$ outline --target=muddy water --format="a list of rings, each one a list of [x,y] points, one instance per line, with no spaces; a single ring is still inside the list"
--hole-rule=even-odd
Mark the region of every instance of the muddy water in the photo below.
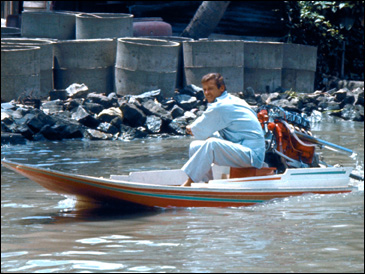
[[[307,195],[279,200],[251,207],[231,208],[194,208],[145,211],[122,213],[114,209],[75,209],[74,201],[45,190],[36,184],[2,167],[1,172],[1,251],[1,272],[8,272],[165,272],[360,272],[364,272],[364,200],[363,183],[352,180],[361,189],[348,194],[326,195]],[[170,138],[129,141],[89,141],[35,142],[24,145],[2,146],[1,157],[20,162],[36,164],[58,170],[82,174],[107,177],[111,174],[127,173],[131,171],[174,168],[180,168],[187,159],[187,148],[191,138]],[[355,173],[364,175],[364,123],[344,122],[331,120],[313,125],[313,131],[317,137],[354,150],[358,153],[357,159],[352,159],[345,155],[326,150],[320,151],[329,163],[356,167]]]

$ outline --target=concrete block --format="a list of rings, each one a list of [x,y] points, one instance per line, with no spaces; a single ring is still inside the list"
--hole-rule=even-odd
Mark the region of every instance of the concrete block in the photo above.
[[[175,90],[176,80],[176,71],[168,72],[156,72],[137,70],[135,71],[122,68],[115,67],[115,91],[120,95],[127,94],[138,95],[148,91],[160,89],[163,96],[168,97],[173,96]]]
[[[25,37],[50,38],[64,40],[71,39],[75,39],[75,30],[76,20],[75,13],[61,12],[43,12],[25,11],[22,13],[21,36]]]
[[[291,90],[298,92],[309,93],[314,92],[315,71],[308,70],[288,69],[282,69],[282,75],[281,79],[282,87],[287,90],[293,89]]]
[[[55,69],[59,69],[80,68],[87,69],[105,67],[114,66],[116,58],[116,40],[112,39],[83,39],[81,40],[71,40],[59,41],[54,44]]]
[[[76,15],[76,39],[85,39],[106,38],[110,38],[129,37],[133,36],[133,14],[115,13],[84,13]]]
[[[183,42],[184,59],[184,63],[185,67],[242,67],[244,60],[244,45],[243,41],[219,40],[212,41],[210,40],[199,40],[197,41],[191,41]]]
[[[175,90],[177,76],[177,72],[179,51],[179,43],[171,41],[145,38],[119,38],[118,42],[115,69],[115,88],[117,93],[121,95],[128,94],[140,94],[152,90],[161,89],[161,95],[166,96],[172,96]]]
[[[32,96],[34,98],[40,98],[40,57],[39,53],[40,49],[39,47],[23,46],[6,45],[1,47],[1,101],[9,101],[13,99],[18,99],[18,97]]]
[[[252,87],[254,89],[255,93],[259,93],[272,92],[276,89],[281,86],[281,77],[282,69],[273,69],[253,68],[244,68],[244,88]]]
[[[244,67],[247,68],[270,69],[278,69],[282,68],[283,64],[283,43],[273,42],[254,42],[244,41]]]
[[[288,69],[305,70],[312,71],[316,71],[317,55],[317,47],[305,45],[297,44],[283,44],[283,68]]]
[[[59,69],[54,69],[54,85],[55,89],[65,89],[69,86],[74,83],[85,84],[88,88],[90,92],[103,93],[109,93],[114,91],[114,66],[103,68],[93,68],[87,69],[81,68]]]

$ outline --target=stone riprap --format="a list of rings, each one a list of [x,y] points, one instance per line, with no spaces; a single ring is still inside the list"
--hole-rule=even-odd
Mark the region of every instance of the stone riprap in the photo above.
[[[147,92],[140,95],[118,95],[114,92],[107,95],[86,92],[84,85],[75,86],[80,87],[79,92],[74,88],[72,92],[68,90],[51,91],[49,100],[43,101],[30,98],[25,98],[20,102],[13,101],[1,104],[1,137],[2,143],[23,143],[29,140],[59,140],[77,138],[84,138],[100,140],[128,140],[136,138],[155,137],[166,137],[174,135],[185,135],[185,127],[203,113],[207,106],[202,89],[194,85],[190,85],[176,92],[173,97],[164,98],[158,90]],[[340,89],[336,88],[328,91],[317,91],[313,93],[298,93],[291,91],[278,90],[272,93],[256,94],[252,88],[248,88],[244,91],[234,95],[244,99],[255,108],[265,104],[280,106],[287,110],[305,114],[309,116],[315,111],[319,111],[351,121],[364,121],[364,86],[351,89],[344,87]]]

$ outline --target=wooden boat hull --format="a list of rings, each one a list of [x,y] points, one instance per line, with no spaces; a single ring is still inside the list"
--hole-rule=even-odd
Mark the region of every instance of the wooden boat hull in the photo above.
[[[325,194],[343,193],[353,191],[346,184],[330,186],[322,186],[305,188],[297,185],[294,187],[289,186],[276,188],[271,187],[273,182],[282,180],[281,175],[270,176],[254,178],[245,178],[245,180],[233,179],[227,183],[226,187],[222,187],[223,182],[210,185],[206,184],[201,187],[184,187],[169,185],[162,185],[141,183],[79,175],[75,175],[41,168],[31,165],[20,164],[3,159],[2,164],[6,167],[24,176],[50,190],[60,194],[73,196],[82,201],[119,202],[129,204],[131,203],[144,206],[153,207],[232,207],[247,206],[267,201],[272,199],[292,196],[296,196],[308,193]],[[257,181],[260,186],[261,183],[270,182],[262,187],[242,187],[242,184],[246,181],[250,183]],[[340,171],[348,177],[350,170]],[[239,187],[233,185],[239,183]]]

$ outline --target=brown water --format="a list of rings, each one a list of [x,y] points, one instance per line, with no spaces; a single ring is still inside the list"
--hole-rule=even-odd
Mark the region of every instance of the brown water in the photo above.
[[[1,172],[1,257],[1,272],[167,272],[351,272],[364,272],[364,200],[363,183],[358,184],[361,190],[346,194],[326,195],[307,195],[278,200],[256,206],[235,208],[193,208],[143,211],[126,213],[113,209],[74,209],[75,202],[47,190],[13,172],[2,167]],[[40,165],[58,170],[82,174],[107,177],[111,174],[127,173],[131,171],[174,168],[180,168],[187,159],[187,148],[191,138],[137,140],[129,142],[115,141],[84,141],[36,142],[25,145],[2,146],[0,154],[10,160]],[[314,125],[313,131],[317,137],[354,150],[359,154],[356,161],[345,155],[326,150],[322,151],[329,163],[357,167],[355,173],[364,175],[364,126],[362,123],[330,121]],[[352,180],[355,185],[359,182]]]

